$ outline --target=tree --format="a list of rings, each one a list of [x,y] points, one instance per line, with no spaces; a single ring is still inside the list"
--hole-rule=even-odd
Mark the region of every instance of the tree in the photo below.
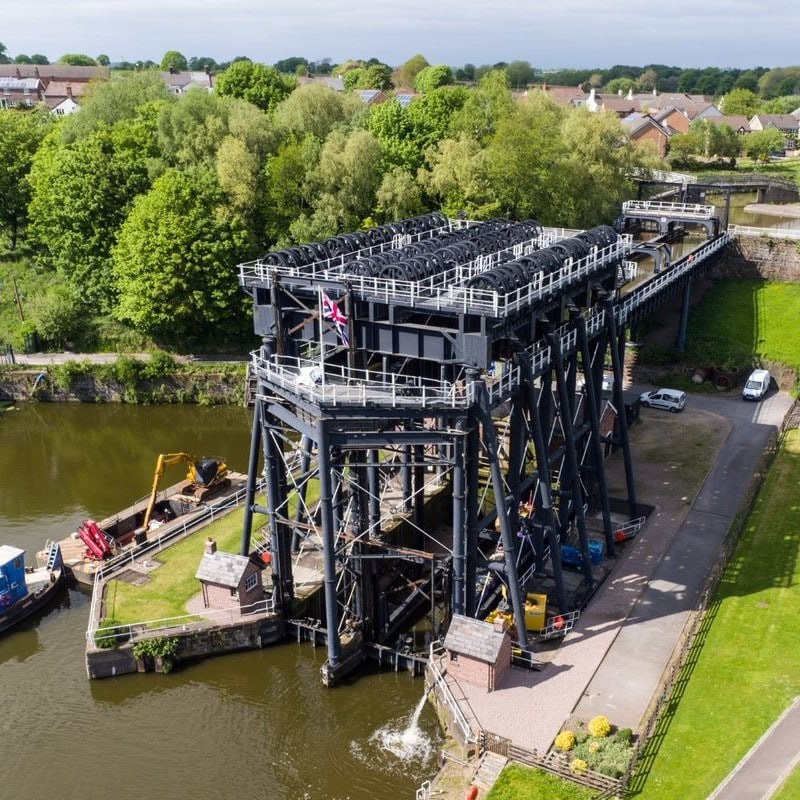
[[[63,142],[69,142],[84,138],[99,128],[105,126],[112,126],[121,121],[137,117],[142,106],[154,102],[177,102],[169,94],[164,83],[156,73],[148,71],[136,73],[121,81],[99,81],[92,84],[90,91],[83,100],[80,114],[70,115],[64,120],[60,130],[60,137]]]
[[[160,64],[160,69],[163,71],[184,71],[188,69],[188,65],[186,57],[178,51],[168,51],[163,57]]]
[[[745,135],[743,145],[743,149],[747,156],[751,158],[755,161],[761,161],[765,162],[769,161],[770,155],[774,152],[782,150],[784,146],[784,136],[778,129],[770,127],[760,131],[754,131]]]
[[[275,126],[285,134],[301,139],[309,132],[322,142],[337,125],[350,122],[355,116],[365,112],[363,104],[359,98],[338,93],[322,83],[313,83],[297,88],[276,107],[272,118]]]
[[[110,64],[110,59],[108,55],[104,54],[101,54],[96,57],[96,61],[99,65],[108,67]]]
[[[690,130],[688,133],[676,133],[669,139],[669,155],[671,163],[675,164],[686,163],[691,155],[701,154],[702,148],[702,140],[698,132]]]
[[[397,167],[384,175],[376,194],[376,211],[381,220],[387,222],[402,219],[407,219],[420,214],[426,210],[422,195],[422,189],[412,173]]]
[[[188,69],[192,71],[204,71],[207,69],[212,72],[217,71],[219,67],[218,63],[211,57],[198,57],[194,56],[189,58],[188,65]]]
[[[417,74],[414,85],[416,90],[421,93],[426,93],[442,86],[449,85],[454,83],[454,79],[452,71],[450,67],[445,65],[428,66],[423,69]]]
[[[452,126],[454,116],[464,107],[470,95],[468,88],[461,86],[445,86],[433,90],[415,99],[408,107],[408,116],[413,126],[413,136],[421,152],[423,152],[448,136]]]
[[[381,144],[383,151],[385,168],[399,167],[412,172],[422,164],[422,154],[414,137],[414,129],[408,109],[394,99],[372,107],[367,118],[367,128]]]
[[[0,229],[8,235],[10,248],[15,249],[19,233],[23,226],[27,215],[27,209],[31,196],[31,187],[29,181],[29,174],[34,156],[45,136],[52,126],[52,116],[45,110],[26,113],[2,109],[0,113]]]
[[[636,81],[634,79],[625,77],[618,77],[608,82],[604,88],[604,91],[609,94],[626,94],[634,89],[636,85]]]
[[[772,69],[763,73],[758,82],[761,95],[764,99],[772,99],[781,95],[793,93],[795,87],[800,79],[800,65],[791,67]]]
[[[58,59],[58,63],[76,66],[97,66],[97,62],[90,56],[83,54],[64,54]]]
[[[734,88],[722,98],[721,107],[726,115],[741,115],[750,118],[757,113],[761,104],[761,100],[756,93],[748,89],[739,87],[740,88]]]
[[[535,72],[529,61],[512,61],[506,69],[511,87],[517,90],[523,89],[533,82],[535,77]]]
[[[481,144],[488,140],[502,119],[513,110],[514,104],[505,70],[492,70],[482,77],[477,88],[470,91],[462,108],[453,114],[451,126],[451,136],[464,132],[470,138],[477,140]]]
[[[47,65],[50,63],[47,57],[41,54],[33,54],[31,57],[31,63],[38,65]]]
[[[494,194],[485,152],[481,148],[479,143],[462,133],[458,139],[445,139],[426,153],[428,168],[420,171],[419,176],[422,186],[448,216],[454,217],[463,212],[470,218],[483,219],[495,216],[499,207]]]
[[[56,271],[88,305],[99,311],[108,311],[114,302],[116,291],[111,266],[110,253],[119,229],[137,195],[147,190],[150,184],[148,164],[155,154],[155,111],[148,117],[121,122],[112,128],[106,126],[77,141],[64,143],[58,141],[57,131],[46,139],[36,155],[31,173],[33,193],[29,209],[31,238],[37,245],[37,262],[42,266]]]
[[[424,69],[429,66],[429,62],[421,54],[417,54],[407,61],[396,70],[393,82],[395,86],[399,87],[410,88],[414,87],[417,75]]]
[[[220,342],[242,333],[250,324],[243,296],[237,283],[234,266],[249,256],[248,235],[236,218],[224,213],[224,198],[211,171],[202,168],[183,171],[169,170],[157,180],[150,191],[138,199],[121,229],[112,256],[120,293],[116,316],[147,334],[169,343]]]
[[[380,143],[366,130],[356,130],[350,133],[341,129],[335,129],[328,137],[322,149],[317,167],[307,176],[307,196],[313,198],[313,214],[300,217],[289,228],[294,241],[309,241],[330,236],[345,230],[353,230],[361,227],[363,220],[372,213],[375,203],[375,194],[382,178],[380,167],[382,153]]]
[[[7,49],[5,45],[0,42],[0,64],[7,64],[11,63],[11,59],[7,54]]]
[[[291,57],[277,61],[273,66],[280,72],[289,75],[296,75],[300,66],[308,68],[309,64],[308,60],[302,57]]]
[[[218,94],[246,100],[266,112],[270,112],[293,91],[296,85],[296,78],[283,75],[275,68],[248,61],[240,61],[233,64],[218,77],[216,89]]]

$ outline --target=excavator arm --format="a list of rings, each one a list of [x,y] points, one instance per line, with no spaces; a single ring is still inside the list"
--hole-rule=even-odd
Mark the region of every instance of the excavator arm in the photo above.
[[[156,501],[158,491],[158,487],[162,478],[166,467],[172,465],[180,463],[186,463],[191,465],[191,469],[187,475],[187,480],[194,480],[195,476],[194,466],[197,462],[197,458],[191,454],[180,452],[181,453],[164,454],[160,454],[157,461],[151,491],[143,520],[142,527],[146,533],[149,529],[151,520]]]
[[[195,501],[202,501],[209,492],[229,482],[227,465],[219,458],[198,458],[191,454],[183,452],[159,455],[156,466],[151,491],[141,527],[145,533],[149,530],[158,492],[158,488],[166,467],[180,463],[185,463],[190,465],[185,479],[190,483]]]

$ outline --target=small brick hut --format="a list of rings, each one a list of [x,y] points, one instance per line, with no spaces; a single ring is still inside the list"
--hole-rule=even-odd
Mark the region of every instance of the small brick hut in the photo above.
[[[502,677],[511,668],[511,637],[501,622],[498,627],[480,620],[458,614],[454,614],[444,641],[447,661],[447,672],[456,679],[473,685],[482,686],[488,691],[494,690]]]
[[[204,554],[195,577],[201,582],[204,607],[217,610],[234,608],[245,609],[263,599],[264,592],[261,577],[261,568],[247,557],[217,550],[215,541],[209,537],[206,542]]]

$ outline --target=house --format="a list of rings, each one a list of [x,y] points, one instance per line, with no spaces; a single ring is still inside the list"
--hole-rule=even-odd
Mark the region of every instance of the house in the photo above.
[[[314,83],[321,83],[338,92],[344,92],[345,88],[343,78],[340,76],[300,76],[297,80],[299,86],[303,86]]]
[[[377,105],[385,102],[389,99],[383,91],[374,89],[364,89],[362,90],[355,90],[355,94],[361,98],[365,105],[370,106]]]
[[[732,128],[735,132],[741,135],[751,132],[750,124],[746,117],[739,115],[721,115],[706,118],[709,122],[715,125],[727,125]]]
[[[784,137],[784,149],[788,151],[793,151],[797,149],[798,136],[800,127],[800,120],[792,114],[757,114],[749,121],[751,131],[761,131],[770,128],[774,128],[780,131]]]
[[[81,100],[89,88],[89,83],[79,82],[74,85],[70,82],[57,81],[53,80],[49,82],[43,92],[43,100],[54,115],[61,116],[73,113],[79,109]]]
[[[401,92],[399,93],[395,93],[394,98],[402,107],[407,108],[413,101],[415,99],[421,95],[411,92]]]
[[[237,609],[244,612],[263,599],[264,593],[261,577],[261,568],[247,557],[217,550],[215,541],[209,537],[206,541],[204,554],[195,577],[201,582],[204,608],[217,610],[226,609]]]
[[[87,83],[91,81],[106,81],[110,79],[110,67],[98,66],[75,66],[63,64],[38,65],[18,64],[12,64],[4,65],[0,64],[0,78],[6,77],[23,78],[35,78],[40,79],[45,87],[52,81],[70,82],[74,85],[78,83]]]
[[[194,88],[201,88],[208,92],[212,92],[214,87],[214,77],[211,73],[208,67],[203,71],[190,71],[172,70],[159,72],[162,80],[171,94],[180,95],[184,94]]]
[[[548,86],[545,82],[540,89],[551,99],[558,105],[579,107],[585,105],[587,99],[587,95],[582,86],[573,87],[561,86]]]
[[[32,107],[41,100],[42,86],[41,80],[37,78],[0,77],[0,108],[11,108]]]
[[[670,106],[654,112],[649,112],[652,118],[669,130],[671,135],[675,133],[687,133],[691,126],[691,120],[685,111]]]
[[[473,685],[484,687],[489,692],[498,687],[502,678],[511,669],[511,637],[501,620],[495,625],[473,618],[454,613],[444,641],[448,676]]]
[[[673,132],[655,117],[646,113],[632,112],[621,120],[622,124],[626,129],[632,142],[636,144],[651,143],[660,157],[664,157],[667,153],[669,140]]]

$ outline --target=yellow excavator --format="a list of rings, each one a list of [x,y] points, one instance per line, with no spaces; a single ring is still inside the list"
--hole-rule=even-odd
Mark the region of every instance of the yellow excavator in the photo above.
[[[152,487],[142,524],[142,528],[145,533],[149,530],[158,492],[158,487],[166,467],[184,462],[190,466],[186,476],[187,483],[181,490],[181,494],[193,497],[196,501],[201,502],[211,493],[230,484],[227,465],[219,458],[200,458],[188,453],[181,453],[160,454],[157,461]]]

